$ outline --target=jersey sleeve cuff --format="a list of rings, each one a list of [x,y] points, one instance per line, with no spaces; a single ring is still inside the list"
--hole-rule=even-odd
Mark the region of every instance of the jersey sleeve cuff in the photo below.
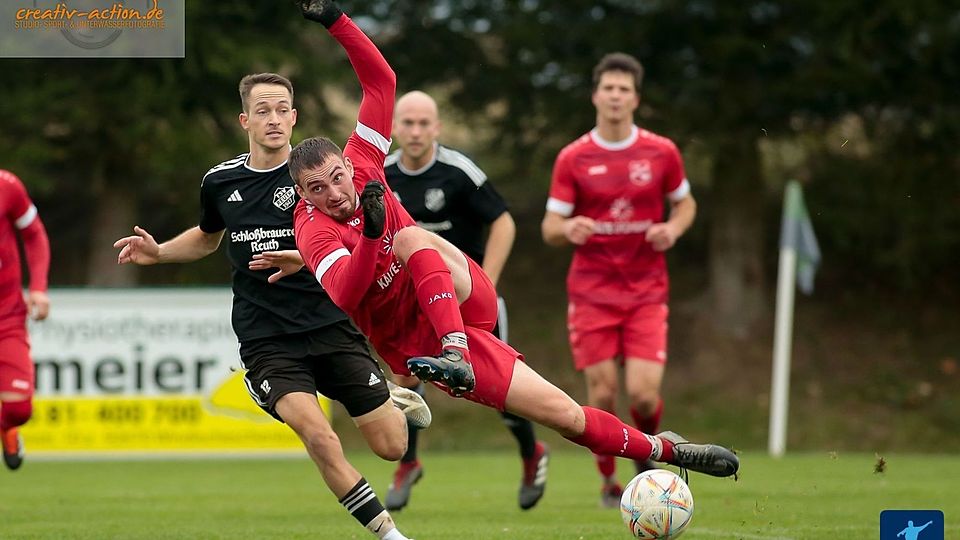
[[[333,265],[338,260],[343,257],[351,255],[346,248],[339,248],[334,251],[322,259],[315,270],[315,275],[318,282],[322,285],[322,280],[323,276]]]
[[[550,197],[548,200],[546,206],[546,210],[552,212],[556,213],[564,217],[568,217],[572,215],[574,208],[574,204]]]
[[[355,130],[359,137],[377,148],[385,155],[387,154],[392,143],[392,139],[388,139],[374,129],[359,122],[358,122]]]
[[[37,216],[37,208],[32,203],[24,214],[15,220],[15,227],[20,230],[24,229],[30,225]]]
[[[690,184],[685,177],[680,184],[676,189],[672,191],[667,194],[668,199],[672,202],[677,202],[681,200],[690,194],[691,190]]]

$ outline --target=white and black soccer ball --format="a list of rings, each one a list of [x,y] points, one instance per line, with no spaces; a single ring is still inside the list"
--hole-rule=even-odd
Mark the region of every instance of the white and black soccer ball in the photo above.
[[[627,485],[622,494],[620,506],[621,517],[634,537],[639,539],[654,540],[664,540],[678,538],[689,524],[694,513],[694,502],[692,494],[686,482],[676,474],[664,469],[652,469],[637,475]]]

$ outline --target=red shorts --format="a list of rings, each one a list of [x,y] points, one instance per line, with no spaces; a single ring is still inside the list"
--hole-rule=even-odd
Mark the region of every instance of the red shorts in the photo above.
[[[29,345],[26,330],[7,331],[0,335],[0,393],[13,393],[24,394],[32,396],[34,391],[34,365],[30,357]]]
[[[502,411],[504,410],[506,398],[510,387],[516,362],[523,359],[522,355],[507,344],[501,341],[487,331],[467,326],[466,331],[471,360],[476,380],[476,385],[474,390],[463,395],[465,399]],[[436,386],[449,393],[449,389],[441,385]]]
[[[479,265],[467,258],[473,285],[471,295],[460,307],[476,382],[475,390],[462,396],[467,399],[502,411],[511,382],[516,361],[524,359],[520,353],[494,336],[490,332],[497,323],[498,301],[494,287]],[[407,321],[404,343],[399,343],[395,340],[381,342],[371,339],[376,349],[395,374],[410,375],[406,363],[409,358],[420,355],[438,355],[441,349],[440,342],[426,316],[417,305],[415,314],[409,318],[398,312],[398,321]],[[450,393],[445,386],[436,386]]]
[[[668,308],[666,304],[652,304],[637,306],[613,306],[570,302],[568,309],[568,331],[575,367],[579,371],[587,367],[612,358],[636,358],[665,364],[667,357],[667,324]]]
[[[464,325],[492,332],[498,321],[499,300],[495,288],[487,275],[477,263],[468,257],[467,258],[472,284],[470,297],[460,306],[460,310]]]

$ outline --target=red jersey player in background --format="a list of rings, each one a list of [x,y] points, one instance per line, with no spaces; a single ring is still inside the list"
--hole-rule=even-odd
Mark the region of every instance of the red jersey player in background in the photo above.
[[[632,421],[643,433],[652,434],[658,430],[663,407],[660,391],[667,354],[668,277],[664,254],[691,225],[697,210],[678,150],[672,141],[634,125],[634,112],[639,105],[642,67],[634,57],[619,52],[606,55],[594,69],[592,101],[596,109],[596,127],[565,147],[556,158],[542,231],[546,243],[557,246],[571,244],[576,247],[567,280],[569,338],[576,369],[585,372],[589,405],[615,414],[619,384],[618,362],[622,363]],[[601,504],[617,508],[622,490],[615,476],[615,460],[609,456],[596,455],[597,466],[603,478]],[[637,461],[638,473],[655,466],[649,461]],[[669,219],[664,221],[665,199],[671,204]]]
[[[351,61],[364,89],[357,124],[343,151],[327,138],[309,138],[292,149],[288,165],[301,199],[294,212],[295,236],[303,260],[336,304],[349,315],[396,374],[415,374],[452,394],[500,410],[506,410],[555,430],[565,437],[600,454],[642,460],[653,459],[715,476],[729,476],[738,472],[739,460],[730,450],[714,445],[691,444],[674,433],[647,435],[622,423],[615,415],[590,407],[583,407],[527,366],[519,353],[490,334],[497,319],[497,297],[491,282],[481,268],[446,240],[417,226],[384,183],[384,158],[388,150],[396,82],[391,68],[375,49]]]
[[[0,275],[0,434],[4,462],[11,471],[19,468],[23,459],[23,441],[17,429],[28,421],[32,413],[32,400],[34,388],[34,366],[30,357],[26,323],[27,315],[36,320],[44,320],[49,312],[49,300],[47,294],[47,281],[50,259],[49,243],[45,229],[21,181],[12,173],[0,169]],[[30,279],[29,290],[25,301],[22,286],[21,265],[17,238],[18,234],[23,243]]]

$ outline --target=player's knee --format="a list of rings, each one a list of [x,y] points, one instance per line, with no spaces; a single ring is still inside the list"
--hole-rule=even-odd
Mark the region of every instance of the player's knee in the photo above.
[[[609,411],[614,409],[616,405],[616,387],[602,383],[590,384],[589,391],[589,395],[591,404],[598,408]]]
[[[5,401],[0,404],[0,425],[7,429],[25,424],[32,417],[32,401],[28,399],[23,401]]]
[[[405,261],[417,250],[428,246],[428,240],[424,234],[425,231],[416,227],[406,227],[396,232],[394,236],[393,241],[393,249],[395,253],[400,259]]]
[[[538,419],[539,423],[556,431],[565,436],[575,435],[582,431],[583,417],[582,407],[571,399],[558,399],[544,402],[540,404],[539,408],[542,414]]]
[[[306,444],[313,455],[326,460],[333,456],[342,455],[342,449],[340,441],[336,433],[331,430],[320,429],[310,431],[303,436],[304,443]]]
[[[407,451],[407,442],[406,437],[393,437],[381,439],[373,450],[380,458],[389,461],[399,461]]]
[[[631,392],[629,396],[630,406],[644,416],[649,416],[655,412],[659,402],[659,395],[655,392],[648,391],[646,392]]]
[[[585,422],[582,406],[574,402],[572,402],[563,408],[558,416],[561,422],[559,425],[554,428],[559,433],[565,437],[577,436],[583,433]]]

